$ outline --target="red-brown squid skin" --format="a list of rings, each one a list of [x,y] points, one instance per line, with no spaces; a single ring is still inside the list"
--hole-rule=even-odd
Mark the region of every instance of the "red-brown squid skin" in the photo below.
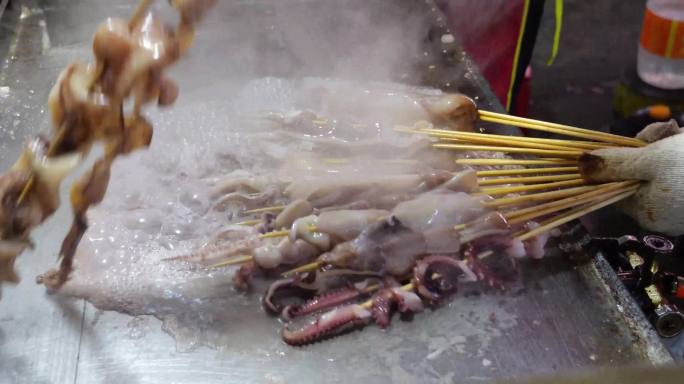
[[[320,316],[312,324],[296,330],[290,330],[287,326],[282,329],[282,338],[285,343],[292,346],[300,346],[312,343],[338,334],[347,330],[367,324],[372,318],[370,311],[357,304],[353,304],[335,309]]]
[[[455,293],[461,278],[464,274],[462,261],[449,256],[437,255],[432,255],[419,260],[415,266],[412,281],[417,293],[403,290],[401,287],[395,286],[389,282],[385,282],[385,287],[381,289],[372,296],[369,308],[358,304],[347,304],[319,315],[313,323],[296,330],[292,330],[286,326],[282,332],[283,339],[288,345],[299,346],[316,342],[353,328],[365,325],[372,319],[383,329],[390,324],[392,310],[396,309],[400,314],[408,314],[423,311],[423,300],[432,305],[438,304],[451,295]]]
[[[281,318],[288,321],[298,317],[309,315],[326,309],[333,308],[360,298],[364,295],[363,291],[354,287],[347,288],[342,288],[331,291],[315,297],[300,305],[289,305],[284,308],[281,313]]]
[[[338,286],[319,295],[313,294],[318,290],[303,281],[309,278],[298,276],[287,278],[274,281],[269,287],[262,298],[262,305],[266,311],[273,315],[278,315],[282,319],[286,321],[290,321],[296,318],[309,315],[331,309],[364,297],[369,295],[368,286],[380,280],[378,278],[371,276],[357,284],[353,284],[348,281],[342,286]],[[307,299],[301,304],[289,304],[284,306],[279,303],[278,298],[285,293],[293,293]]]
[[[419,312],[424,309],[421,299],[414,292],[402,291],[400,287],[383,288],[372,297],[372,304],[371,311],[374,321],[382,328],[386,328],[390,323],[392,310],[395,306],[400,314],[405,314]]]

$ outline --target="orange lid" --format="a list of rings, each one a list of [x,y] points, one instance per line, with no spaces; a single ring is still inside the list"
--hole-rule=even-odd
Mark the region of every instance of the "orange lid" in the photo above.
[[[666,105],[660,104],[656,104],[658,105],[653,105],[648,108],[649,116],[656,120],[665,120],[670,119],[672,115],[670,107]]]

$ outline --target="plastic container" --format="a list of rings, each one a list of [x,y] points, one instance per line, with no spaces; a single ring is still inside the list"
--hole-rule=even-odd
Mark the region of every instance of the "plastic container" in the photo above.
[[[640,77],[644,82],[663,89],[684,89],[684,0],[648,0],[640,39],[637,64],[637,70]]]

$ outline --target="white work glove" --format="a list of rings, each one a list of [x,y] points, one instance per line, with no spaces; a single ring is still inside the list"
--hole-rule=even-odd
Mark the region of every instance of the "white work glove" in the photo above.
[[[675,236],[684,235],[684,135],[675,120],[669,122],[649,124],[636,137],[649,143],[647,146],[636,148],[612,148],[595,150],[582,156],[579,160],[580,172],[586,179],[597,182],[632,180],[641,180],[645,181],[636,194],[620,203],[619,207],[626,213],[637,220],[642,227],[649,230]]]

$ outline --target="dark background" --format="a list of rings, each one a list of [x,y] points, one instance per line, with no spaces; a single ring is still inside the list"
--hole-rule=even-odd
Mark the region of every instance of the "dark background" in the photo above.
[[[614,91],[624,66],[636,60],[638,41],[646,0],[564,0],[563,21],[559,52],[553,65],[547,67],[546,62],[550,55],[555,25],[553,0],[547,0],[532,61],[532,75],[530,109],[530,117],[588,128],[605,130],[611,121],[611,105]]]

